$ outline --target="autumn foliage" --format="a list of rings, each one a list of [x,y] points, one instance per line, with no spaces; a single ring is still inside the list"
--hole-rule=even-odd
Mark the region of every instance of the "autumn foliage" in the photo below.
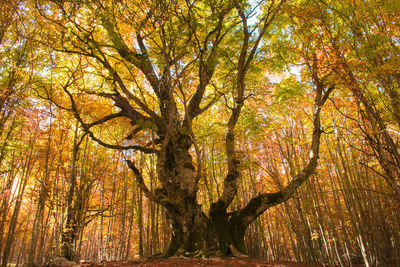
[[[395,0],[306,0],[290,1],[194,0],[152,1],[102,0],[84,1],[16,0],[0,2],[0,260],[2,267],[27,264],[31,266],[42,265],[59,256],[78,262],[131,261],[138,258],[179,256],[186,257],[246,257],[274,261],[293,261],[332,266],[363,264],[367,266],[400,266],[400,3]]]

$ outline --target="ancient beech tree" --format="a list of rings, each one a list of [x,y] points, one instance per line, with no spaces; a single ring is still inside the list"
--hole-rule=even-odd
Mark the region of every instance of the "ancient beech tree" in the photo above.
[[[240,210],[228,210],[237,192],[240,159],[235,149],[235,126],[240,118],[241,110],[249,94],[246,84],[246,77],[255,61],[262,61],[261,45],[266,42],[265,37],[286,4],[284,0],[255,1],[222,0],[127,1],[123,0],[65,1],[56,0],[49,2],[41,1],[35,4],[37,20],[43,38],[39,41],[53,50],[53,57],[63,60],[68,57],[68,63],[58,67],[65,75],[61,86],[70,104],[62,104],[56,99],[52,99],[59,107],[71,110],[85,132],[94,140],[107,148],[152,153],[157,156],[157,173],[160,187],[153,191],[148,189],[140,172],[132,159],[127,159],[127,165],[133,172],[139,186],[148,198],[166,209],[172,232],[170,245],[164,256],[193,254],[199,251],[213,255],[230,255],[239,256],[245,254],[244,236],[247,226],[269,208],[288,200],[299,186],[316,171],[321,131],[320,111],[333,87],[325,83],[318,73],[318,59],[310,56],[308,67],[315,92],[312,139],[310,157],[304,168],[279,192],[259,194]],[[230,115],[226,122],[225,138],[227,161],[227,171],[223,185],[223,191],[216,202],[211,204],[208,212],[204,212],[196,199],[199,188],[199,180],[208,178],[201,176],[200,164],[191,158],[198,149],[192,125],[195,119],[218,103],[225,104]],[[94,131],[97,127],[128,120],[132,129],[125,139],[117,141],[103,138]],[[104,101],[106,107],[111,103],[112,108],[103,108],[110,113],[99,115],[85,105],[87,98],[91,101]]]

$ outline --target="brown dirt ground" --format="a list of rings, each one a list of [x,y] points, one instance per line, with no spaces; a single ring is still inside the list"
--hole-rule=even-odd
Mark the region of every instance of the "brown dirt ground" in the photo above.
[[[184,267],[188,266],[205,267],[213,267],[211,266],[220,267],[316,267],[319,265],[312,265],[303,263],[291,262],[278,261],[268,262],[261,260],[250,259],[246,258],[242,259],[235,258],[221,259],[213,259],[215,258],[208,259],[196,258],[194,259],[190,258],[176,257],[172,257],[174,258],[158,259],[138,260],[134,261],[118,262],[110,262],[94,264],[84,264],[80,266],[95,267],[159,267]]]

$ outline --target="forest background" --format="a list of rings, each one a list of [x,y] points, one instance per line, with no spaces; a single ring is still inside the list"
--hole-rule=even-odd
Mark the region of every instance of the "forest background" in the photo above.
[[[174,203],[166,197],[158,201],[153,192],[165,187],[159,173],[160,159],[153,152],[162,151],[168,132],[160,134],[162,122],[156,120],[173,111],[165,107],[174,102],[177,116],[189,117],[185,133],[191,142],[188,149],[194,163],[181,172],[196,172],[196,190],[182,181],[178,185],[194,192],[203,212],[212,211],[212,204],[229,198],[230,172],[235,175],[235,192],[226,208],[227,216],[268,192],[282,192],[314,158],[318,165],[300,187],[281,204],[266,208],[248,225],[244,238],[245,252],[251,257],[270,260],[294,260],[312,263],[345,266],[361,263],[371,266],[400,266],[400,2],[395,0],[378,0],[216,1],[58,1],[0,1],[0,261],[2,265],[43,264],[56,256],[65,255],[72,259],[99,262],[150,256],[171,249],[171,221],[165,203]],[[156,81],[164,78],[173,84],[171,94],[165,98],[151,91]],[[314,150],[316,128],[321,135],[319,146]],[[316,109],[321,108],[320,127],[316,127]],[[318,93],[325,102],[318,104]],[[150,76],[151,64],[156,75]],[[230,143],[229,132],[236,138]],[[234,255],[235,248],[225,249]],[[203,251],[193,250],[199,257]]]

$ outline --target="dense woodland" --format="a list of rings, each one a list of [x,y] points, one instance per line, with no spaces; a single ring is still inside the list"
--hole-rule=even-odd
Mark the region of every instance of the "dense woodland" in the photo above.
[[[341,266],[363,263],[367,266],[400,266],[400,2],[395,0],[187,0],[0,0],[0,266],[40,265],[59,255],[68,259],[98,262],[158,256],[214,257],[247,256],[269,260],[285,260]]]

